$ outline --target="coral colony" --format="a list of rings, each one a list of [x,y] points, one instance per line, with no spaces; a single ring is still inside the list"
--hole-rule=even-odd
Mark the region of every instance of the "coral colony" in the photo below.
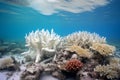
[[[48,50],[50,52],[54,52],[61,39],[60,40],[60,36],[53,32],[53,28],[50,33],[47,29],[46,32],[43,28],[41,31],[37,30],[38,31],[29,33],[28,37],[27,34],[25,38],[26,38],[26,46],[30,48],[29,49],[27,52],[23,53],[23,54],[27,53],[32,56],[36,56],[36,58],[35,62],[39,62],[41,59],[43,55],[42,50]]]
[[[106,38],[104,37],[102,37],[95,33],[85,32],[87,31],[81,31],[70,34],[68,36],[62,37],[61,37],[53,31],[53,28],[50,32],[47,30],[41,29],[43,30],[38,30],[34,32],[33,31],[27,35],[25,36],[26,42],[26,46],[28,49],[27,51],[22,53],[22,54],[24,57],[24,62],[26,69],[22,72],[20,76],[20,80],[40,80],[43,73],[48,75],[48,74],[58,79],[59,80],[65,80],[72,76],[69,76],[73,74],[75,75],[71,77],[75,80],[120,80],[120,59],[116,56],[115,55],[116,48],[114,46],[107,44]],[[15,65],[12,58],[11,58],[3,60],[4,59],[0,59],[0,69],[9,68],[10,64],[14,64]]]

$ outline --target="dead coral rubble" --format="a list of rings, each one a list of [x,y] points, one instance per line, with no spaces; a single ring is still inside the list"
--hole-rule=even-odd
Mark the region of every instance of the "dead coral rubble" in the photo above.
[[[27,67],[26,69],[21,75],[20,79],[23,80],[39,80],[41,74],[43,70],[43,69],[38,63],[37,65],[33,64],[32,65]]]

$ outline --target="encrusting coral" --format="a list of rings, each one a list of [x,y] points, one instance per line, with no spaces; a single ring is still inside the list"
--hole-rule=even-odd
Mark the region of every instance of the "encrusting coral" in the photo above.
[[[78,71],[82,68],[83,64],[82,62],[76,59],[72,59],[68,61],[65,65],[65,67],[66,71],[70,72],[74,72]]]
[[[24,54],[32,55],[32,57],[36,57],[36,58],[35,62],[39,62],[41,60],[42,56],[43,53],[41,53],[43,49],[44,50],[48,50],[48,52],[51,51],[55,51],[57,46],[58,46],[59,43],[61,39],[59,35],[56,34],[53,30],[54,29],[50,30],[52,31],[50,32],[47,30],[42,29],[41,31],[38,30],[34,32],[33,31],[30,33],[28,33],[30,34],[25,36],[26,42],[26,46],[30,49],[28,51],[23,53]]]
[[[96,51],[97,51],[102,55],[106,56],[113,55],[113,54],[116,49],[115,47],[107,44],[94,43],[91,48]]]
[[[88,49],[84,49],[79,46],[75,45],[73,45],[69,47],[65,50],[72,52],[76,52],[80,57],[90,58],[92,56],[92,52],[91,54],[90,52]]]
[[[64,38],[64,44],[63,42],[64,46],[67,46],[78,45],[82,47],[83,46],[90,46],[94,43],[106,43],[106,38],[104,37],[102,37],[95,33],[91,33],[86,31],[78,31],[80,32],[76,32],[69,35]]]

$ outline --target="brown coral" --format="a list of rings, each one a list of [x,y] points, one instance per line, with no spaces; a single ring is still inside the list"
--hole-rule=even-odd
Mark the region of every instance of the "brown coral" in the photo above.
[[[92,45],[92,49],[94,49],[94,50],[99,52],[100,54],[105,56],[112,55],[116,49],[114,48],[116,47],[106,44],[95,43]]]
[[[79,46],[75,45],[71,46],[67,49],[65,49],[71,52],[75,52],[81,57],[85,57],[90,58],[92,54],[93,53],[90,53],[88,49],[84,49]]]
[[[82,62],[77,59],[72,59],[68,61],[65,65],[65,67],[66,71],[70,72],[74,72],[78,71],[82,68],[83,64]]]

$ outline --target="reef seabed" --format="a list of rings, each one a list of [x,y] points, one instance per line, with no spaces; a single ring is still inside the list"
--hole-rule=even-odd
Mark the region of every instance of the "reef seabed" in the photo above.
[[[120,58],[116,56],[115,57],[116,51],[115,53],[116,49],[114,46],[107,44],[105,38],[98,35],[94,33],[82,32],[77,32],[67,36],[65,38],[61,38],[56,34],[55,34],[52,29],[51,34],[49,31],[41,30],[43,31],[38,31],[34,33],[30,33],[30,35],[26,36],[28,46],[29,50],[27,52],[28,55],[18,54],[22,57],[20,61],[15,57],[8,57],[4,58],[1,54],[0,65],[0,80],[72,80],[120,80]],[[0,50],[1,51],[5,53],[6,47],[2,47]],[[40,61],[36,61],[36,57],[39,57]],[[24,52],[28,49],[23,49],[20,51]],[[37,54],[37,49],[41,50]],[[47,37],[51,38],[49,41]],[[17,49],[16,52],[21,50]],[[47,46],[47,43],[49,43],[49,46]],[[41,56],[36,56],[39,54]],[[7,75],[7,78],[3,78],[6,77]],[[41,35],[44,34],[43,36]],[[41,37],[38,36],[40,35]],[[34,38],[35,40],[32,39]]]

